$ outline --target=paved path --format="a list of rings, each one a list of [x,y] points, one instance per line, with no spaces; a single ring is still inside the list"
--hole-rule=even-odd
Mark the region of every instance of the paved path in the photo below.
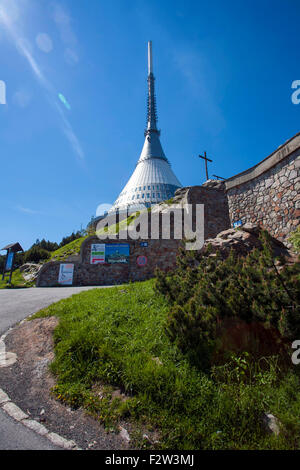
[[[62,449],[55,446],[47,439],[38,435],[27,428],[22,424],[17,422],[0,409],[0,450],[60,450]]]
[[[11,327],[28,316],[55,302],[86,290],[92,289],[94,287],[64,287],[60,288],[40,288],[18,289],[0,289],[0,336],[6,332]],[[0,450],[20,449],[29,450],[35,450],[58,449],[45,438],[36,434],[21,424],[16,422],[0,410]]]

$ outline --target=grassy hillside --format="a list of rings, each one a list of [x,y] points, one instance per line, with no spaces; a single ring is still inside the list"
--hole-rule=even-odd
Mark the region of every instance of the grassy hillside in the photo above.
[[[65,261],[69,256],[76,255],[80,253],[81,246],[84,240],[88,238],[91,235],[88,235],[77,239],[62,247],[51,253],[51,257],[47,261]],[[123,229],[131,223],[136,217],[131,215],[128,219],[123,220],[120,224],[116,224],[112,225],[107,229],[103,229],[100,233],[118,233],[120,229]]]
[[[110,234],[114,234],[118,233],[122,230],[124,230],[137,218],[138,214],[135,214],[137,213],[131,215],[126,219],[125,219],[120,222],[116,224],[113,224],[108,227],[106,227],[103,229],[97,231],[96,234],[98,233],[100,235],[105,233]]]
[[[81,246],[83,242],[89,236],[85,236],[80,238],[79,238],[62,247],[51,253],[51,257],[50,258],[47,262],[52,261],[65,261],[69,256],[79,254],[80,252]]]
[[[169,307],[165,299],[153,290],[153,280],[114,288],[91,290],[61,301],[41,311],[37,316],[56,316],[61,320],[55,331],[55,359],[51,367],[58,380],[53,392],[57,398],[75,408],[83,406],[109,429],[114,428],[120,420],[126,420],[135,446],[144,447],[148,445],[164,449],[294,449],[300,446],[300,383],[296,368],[285,372],[278,370],[277,358],[268,358],[254,371],[250,381],[243,381],[248,357],[234,357],[227,365],[204,372],[192,366],[187,359],[168,338],[165,329]],[[281,422],[280,436],[269,435],[262,426],[262,413],[273,413]],[[143,437],[144,432],[159,439],[158,444],[147,444]]]

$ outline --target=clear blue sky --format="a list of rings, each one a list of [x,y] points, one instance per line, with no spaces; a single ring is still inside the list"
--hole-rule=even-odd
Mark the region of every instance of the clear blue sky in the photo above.
[[[0,38],[1,56],[0,79],[6,83],[6,105],[0,105],[1,179],[1,203],[0,244],[18,241],[27,249],[38,237],[55,241],[86,224],[101,203],[113,203],[130,176],[142,149],[146,115],[147,41],[151,39],[153,44],[159,124],[162,144],[176,174],[183,185],[201,184],[204,180],[204,165],[196,156],[205,150],[214,161],[209,173],[229,177],[255,164],[299,131],[300,105],[291,104],[292,82],[300,79],[299,34],[300,4],[298,0],[216,0],[212,2],[197,0],[113,0],[0,0]]]

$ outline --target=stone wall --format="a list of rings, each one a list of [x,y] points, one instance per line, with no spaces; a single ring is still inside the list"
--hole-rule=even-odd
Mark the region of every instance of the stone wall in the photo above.
[[[178,240],[115,240],[101,241],[96,237],[90,237],[83,242],[78,260],[73,262],[74,268],[73,286],[114,285],[134,281],[146,280],[154,276],[155,269],[159,268],[164,271],[172,270],[176,265],[176,258],[179,245],[181,242]],[[118,243],[116,244],[125,243],[130,245],[130,253],[129,264],[98,264],[94,265],[90,264],[91,248],[92,243],[105,243],[109,244]],[[37,282],[37,287],[48,287],[59,286],[58,281],[60,262],[48,262],[41,270]],[[147,257],[147,265],[142,267],[138,266],[137,262],[137,258],[143,255]],[[148,247],[142,247],[140,242],[148,242]]]
[[[228,229],[231,225],[229,215],[229,210],[227,197],[225,191],[225,186],[223,182],[210,180],[200,186],[195,186],[188,189],[187,196],[187,202],[190,204],[204,204],[204,239],[213,238],[222,231]]]
[[[248,222],[260,225],[265,228],[274,236],[287,244],[290,233],[294,231],[299,224],[300,213],[300,132],[261,162],[248,170],[225,181],[227,193],[231,223],[240,221],[244,224]]]

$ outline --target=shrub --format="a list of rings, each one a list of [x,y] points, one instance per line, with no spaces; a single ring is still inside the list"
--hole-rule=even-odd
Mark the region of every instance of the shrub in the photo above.
[[[34,248],[39,248],[50,252],[54,251],[58,249],[58,244],[55,242],[47,241],[44,239],[41,240],[37,239],[36,242],[31,248],[36,247]]]
[[[289,239],[289,240],[292,244],[296,252],[299,253],[300,251],[300,226],[298,226],[298,227],[291,235]]]
[[[69,236],[63,238],[60,244],[59,243],[59,248],[60,248],[68,244],[73,241],[82,237],[83,235],[81,231],[77,231],[76,233],[74,232]]]
[[[24,263],[32,262],[35,263],[49,259],[50,255],[50,253],[46,250],[34,246],[26,252],[24,256]]]
[[[209,247],[204,253],[188,253],[182,252],[178,262],[178,268],[171,276],[157,271],[156,289],[167,298],[171,306],[167,322],[167,332],[172,341],[196,364],[201,367],[207,367],[216,360],[221,360],[226,351],[240,352],[246,350],[259,357],[271,348],[270,355],[285,349],[285,341],[300,337],[300,309],[299,305],[300,295],[300,262],[290,266],[283,266],[280,273],[273,257],[268,234],[263,232],[261,238],[263,248],[254,250],[244,258],[232,251],[228,258],[223,260],[219,254],[211,255]]]

